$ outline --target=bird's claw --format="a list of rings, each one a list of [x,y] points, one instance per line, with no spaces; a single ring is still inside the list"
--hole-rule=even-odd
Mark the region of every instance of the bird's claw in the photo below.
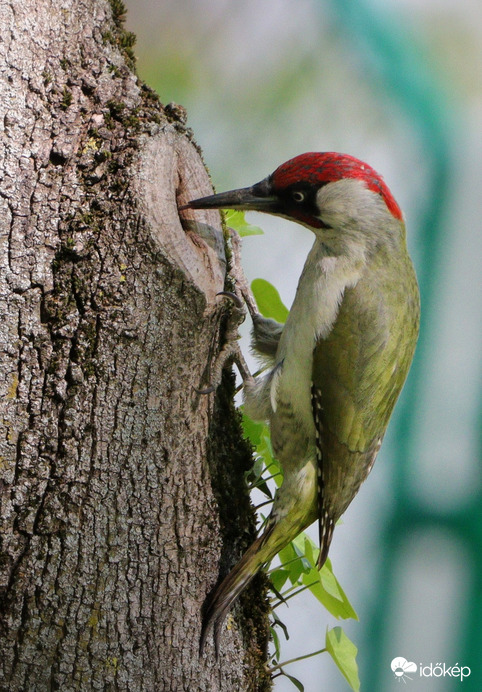
[[[223,296],[227,297],[232,300],[235,305],[238,309],[242,309],[244,304],[243,303],[243,302],[240,298],[235,292],[227,291],[222,291],[215,294],[218,296]]]
[[[193,387],[193,388],[195,392],[201,395],[207,395],[215,391],[215,386],[213,385],[208,386],[210,387],[199,389],[201,388]]]
[[[221,381],[222,372],[227,362],[231,359],[236,365],[244,383],[253,379],[242,353],[238,341],[235,341],[228,341],[218,355],[214,364],[211,369],[211,385],[202,389],[194,388],[197,393],[204,395],[214,392]]]

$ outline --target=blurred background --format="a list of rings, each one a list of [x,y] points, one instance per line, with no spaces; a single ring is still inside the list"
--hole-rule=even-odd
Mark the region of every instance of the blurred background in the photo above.
[[[263,178],[283,161],[306,151],[341,151],[365,160],[383,175],[405,213],[410,247],[422,289],[422,329],[415,362],[373,471],[336,531],[330,554],[335,573],[359,615],[360,622],[337,623],[309,595],[295,599],[278,615],[288,626],[291,639],[282,646],[284,660],[323,648],[326,628],[341,624],[359,649],[358,660],[362,691],[388,692],[404,681],[414,690],[450,692],[463,683],[451,676],[395,678],[389,665],[398,656],[422,665],[469,666],[472,674],[463,681],[464,691],[482,691],[482,541],[480,348],[482,333],[481,259],[482,241],[482,6],[479,0],[332,0],[127,0],[127,28],[137,34],[138,73],[167,102],[174,101],[184,106],[217,190],[246,186]],[[308,230],[276,218],[251,214],[247,219],[265,228],[265,234],[243,240],[243,261],[248,278],[264,277],[275,285],[289,308],[312,238]],[[345,692],[349,688],[328,655],[287,666],[286,671],[303,681],[306,692]],[[293,691],[294,685],[283,677],[276,679],[275,692]],[[247,351],[247,328],[242,346]]]

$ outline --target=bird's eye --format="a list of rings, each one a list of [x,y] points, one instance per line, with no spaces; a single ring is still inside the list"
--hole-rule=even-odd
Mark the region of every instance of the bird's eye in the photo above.
[[[292,198],[295,202],[300,203],[304,201],[305,199],[305,194],[298,190],[296,190],[292,192]]]

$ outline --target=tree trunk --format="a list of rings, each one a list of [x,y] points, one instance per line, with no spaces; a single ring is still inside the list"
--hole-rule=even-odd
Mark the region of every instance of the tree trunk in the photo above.
[[[200,395],[195,389],[209,385],[209,366],[222,344],[227,309],[216,295],[225,285],[224,239],[217,212],[204,212],[203,237],[182,228],[176,204],[211,191],[210,181],[186,125],[182,108],[166,107],[132,73],[132,36],[123,30],[121,0],[0,0],[0,101],[2,132],[0,187],[0,394],[1,591],[0,686],[9,692],[55,690],[268,690],[263,664],[267,639],[261,579],[237,612],[237,621],[224,632],[220,661],[216,661],[211,644],[205,656],[199,657],[200,612],[205,596],[253,536],[253,516],[242,480],[251,458],[232,404],[232,378],[226,373],[216,395]]]

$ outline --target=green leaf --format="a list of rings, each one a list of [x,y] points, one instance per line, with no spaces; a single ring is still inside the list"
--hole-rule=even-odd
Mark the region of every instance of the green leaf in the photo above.
[[[255,460],[253,466],[244,474],[245,480],[250,489],[258,488],[269,500],[273,500],[273,495],[267,483],[263,478],[263,474],[266,470],[264,460],[258,456]]]
[[[332,570],[332,566],[330,561],[330,563],[325,563],[324,567],[319,571],[321,583],[326,592],[334,598],[344,602],[344,592],[334,574]]]
[[[360,688],[360,683],[358,675],[358,667],[356,662],[357,648],[345,634],[342,628],[337,626],[327,632],[325,646],[337,666],[348,682],[352,690],[358,692]]]
[[[255,422],[249,417],[243,413],[242,418],[242,423],[244,434],[251,442],[256,447],[261,441],[261,436],[265,427],[266,427],[264,423],[259,423]]]
[[[335,576],[332,569],[331,561],[328,559],[320,571],[316,567],[316,562],[319,551],[313,541],[303,532],[292,542],[296,551],[304,554],[311,567],[301,576],[301,581],[324,606],[334,617],[345,619],[352,618],[358,620],[357,614]]]
[[[283,671],[283,675],[289,679],[293,684],[300,692],[304,692],[305,689],[302,683],[296,678],[288,674]]]
[[[349,601],[346,595],[331,570],[331,566],[326,563],[320,571],[314,568],[302,576],[302,581],[314,595],[334,617],[338,618],[347,619],[351,618],[358,620],[358,616]]]
[[[310,569],[316,565],[317,555],[315,557],[315,552],[318,550],[315,544],[306,533],[303,532],[296,537],[293,542],[300,555],[301,554],[304,555],[309,564]]]
[[[282,566],[286,563],[290,563],[293,559],[298,557],[294,550],[292,543],[291,541],[283,548],[279,551],[278,555],[280,562]]]
[[[266,424],[254,422],[244,413],[242,419],[244,436],[251,442],[256,449],[257,457],[251,469],[245,473],[245,477],[246,481],[251,488],[255,487],[262,491],[271,501],[273,497],[266,481],[261,477],[279,473],[279,465],[273,461],[269,433],[269,429]],[[273,479],[280,485],[282,476]]]
[[[257,303],[259,309],[262,315],[266,317],[271,318],[279,322],[284,323],[288,317],[289,311],[283,303],[277,290],[271,283],[263,279],[255,279],[251,284],[251,288]]]
[[[260,228],[249,223],[245,220],[244,211],[228,210],[225,213],[225,221],[227,225],[237,231],[241,237],[264,234],[264,231]]]
[[[274,462],[272,454],[271,443],[269,435],[264,429],[261,433],[260,440],[257,446],[256,450],[258,454],[262,457],[267,468],[271,467],[274,463],[275,467],[275,472],[279,464]]]
[[[280,642],[278,634],[275,629],[274,627],[270,627],[270,631],[272,640],[275,648],[275,652],[273,658],[276,664],[279,660],[280,656]]]
[[[295,547],[294,542],[291,542],[280,551],[279,556],[282,568],[288,572],[290,581],[294,585],[302,586],[304,584],[300,580],[300,576],[311,568],[309,563],[305,558],[303,554],[298,551]]]
[[[286,640],[289,640],[289,635],[288,630],[286,626],[279,618],[277,614],[273,611],[272,613],[273,621],[273,627],[276,626],[280,627],[282,630]]]
[[[287,580],[290,574],[288,570],[280,568],[276,568],[270,572],[270,578],[273,586],[275,590],[279,592],[283,587]]]

